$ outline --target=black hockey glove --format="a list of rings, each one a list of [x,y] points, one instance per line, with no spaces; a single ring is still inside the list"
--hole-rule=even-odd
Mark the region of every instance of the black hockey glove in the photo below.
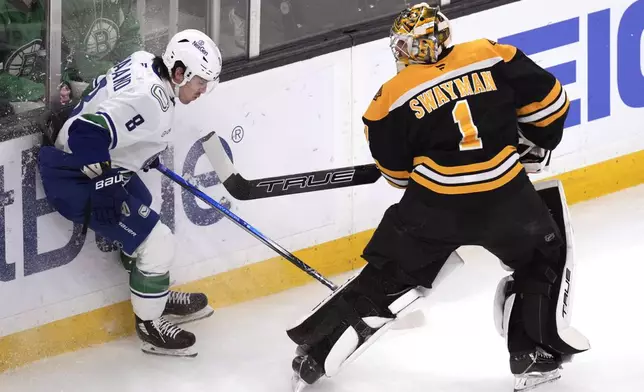
[[[82,170],[91,180],[91,187],[89,211],[94,220],[100,224],[109,225],[117,224],[119,221],[123,212],[128,210],[126,202],[129,196],[124,187],[124,175],[117,170],[111,168],[109,162],[103,162],[84,166]]]

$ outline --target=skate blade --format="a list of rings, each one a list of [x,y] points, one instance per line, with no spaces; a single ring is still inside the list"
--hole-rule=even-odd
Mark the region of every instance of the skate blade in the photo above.
[[[196,357],[198,353],[194,347],[190,347],[183,349],[165,349],[157,347],[145,342],[141,343],[141,349],[144,353],[149,354],[163,356],[188,357]]]
[[[540,374],[516,376],[514,392],[522,392],[531,391],[545,384],[551,383],[556,381],[562,377],[558,369],[550,372]]]
[[[294,373],[292,377],[292,392],[301,392],[310,384],[308,384],[302,379],[301,379],[297,373]]]
[[[164,314],[164,318],[165,318],[172,323],[176,325],[179,325],[203,319],[209,317],[214,314],[214,310],[211,306],[206,306],[206,307],[194,313],[188,315],[180,316],[182,315]]]
[[[418,328],[426,325],[426,320],[424,312],[421,309],[417,309],[412,312],[396,320],[393,324],[391,328],[393,330],[404,330]]]

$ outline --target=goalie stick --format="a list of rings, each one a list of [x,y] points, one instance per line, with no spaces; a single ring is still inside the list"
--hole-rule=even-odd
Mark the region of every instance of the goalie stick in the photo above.
[[[202,144],[207,157],[227,191],[235,198],[239,200],[249,200],[325,190],[375,183],[381,176],[380,171],[375,164],[368,164],[279,176],[252,180],[248,180],[238,173],[215,132],[211,132],[203,140]]]
[[[332,291],[336,291],[339,287],[319,273],[318,271],[308,265],[296,256],[266,236],[232,212],[176,173],[159,163],[154,168],[209,205],[213,207],[234,223],[256,238],[300,269],[321,283]],[[393,329],[410,329],[425,325],[425,318],[423,312],[418,310],[397,322]]]

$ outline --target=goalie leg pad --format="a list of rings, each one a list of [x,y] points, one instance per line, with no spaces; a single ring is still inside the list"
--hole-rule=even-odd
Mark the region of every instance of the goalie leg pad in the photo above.
[[[287,331],[288,336],[299,345],[298,357],[294,361],[294,371],[301,372],[303,368],[312,376],[304,379],[309,385],[323,375],[331,377],[337,374],[343,366],[353,361],[401,318],[417,309],[418,300],[428,295],[430,290],[419,286],[412,286],[394,281],[389,278],[392,274],[378,269],[368,264],[361,273],[345,283],[295,326]],[[464,263],[455,251],[445,263],[433,283],[433,288],[455,269]],[[317,372],[311,370],[311,364],[318,368]],[[308,362],[303,362],[303,357],[308,357]]]
[[[566,357],[588,350],[590,345],[587,339],[570,325],[571,318],[572,290],[574,272],[572,234],[568,210],[561,182],[557,179],[535,185],[537,190],[551,212],[553,218],[559,229],[563,242],[559,252],[552,254],[550,259],[544,258],[536,259],[534,265],[530,265],[501,280],[497,288],[495,299],[495,323],[498,331],[503,337],[508,338],[509,321],[513,312],[521,312],[522,325],[530,339],[559,354]]]

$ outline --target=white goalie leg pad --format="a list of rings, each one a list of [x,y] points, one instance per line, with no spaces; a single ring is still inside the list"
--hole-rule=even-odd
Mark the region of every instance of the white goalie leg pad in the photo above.
[[[516,294],[512,294],[506,298],[506,289],[509,282],[513,281],[512,276],[506,276],[498,284],[494,300],[494,320],[496,329],[500,336],[507,339],[507,334],[510,317]]]
[[[590,346],[588,339],[574,328],[570,326],[572,314],[571,310],[574,268],[573,247],[573,232],[570,223],[570,216],[562,184],[559,180],[551,180],[534,184],[535,188],[549,208],[566,242],[565,258],[563,267],[556,272],[561,278],[561,282],[555,306],[556,311],[555,315],[556,319],[557,334],[562,342],[569,346],[566,350],[572,349],[580,352],[588,350]],[[494,321],[498,333],[507,340],[509,321],[513,311],[524,311],[520,309],[513,310],[517,293],[508,293],[508,285],[514,280],[512,276],[507,276],[500,281],[497,287],[494,302]],[[562,346],[558,342],[556,346]]]
[[[563,228],[559,228],[565,233],[566,243],[566,256],[565,265],[562,272],[562,282],[559,290],[556,313],[556,321],[559,337],[567,344],[576,350],[583,351],[590,349],[590,343],[587,338],[573,327],[570,326],[572,317],[572,305],[574,293],[574,235],[569,211],[562,182],[557,179],[545,181],[535,184],[535,188],[538,192],[553,188],[557,188],[559,199],[560,207],[562,211]]]
[[[510,317],[511,317],[516,297],[515,292],[506,297],[506,291],[508,283],[513,281],[512,276],[507,276],[500,281],[497,287],[494,302],[494,320],[496,329],[500,336],[507,341]],[[590,349],[590,344],[587,338],[574,328],[569,325],[563,328],[557,323],[559,338],[573,348],[580,351],[584,351]],[[560,317],[560,311],[563,305],[560,299],[557,305],[558,317]],[[563,287],[566,280],[564,279]]]
[[[395,318],[375,317],[367,317],[363,318],[364,323],[377,331],[359,346],[360,339],[357,331],[352,327],[347,328],[334,345],[326,358],[324,365],[325,374],[328,378],[338,374],[343,367],[351,363],[388,330],[393,327],[397,322],[415,311],[418,307],[421,299],[427,296],[433,290],[449,275],[456,269],[464,264],[462,259],[457,252],[453,252],[448,258],[432,284],[432,289],[427,289],[420,286],[412,289],[390,304],[388,308],[395,316]]]

